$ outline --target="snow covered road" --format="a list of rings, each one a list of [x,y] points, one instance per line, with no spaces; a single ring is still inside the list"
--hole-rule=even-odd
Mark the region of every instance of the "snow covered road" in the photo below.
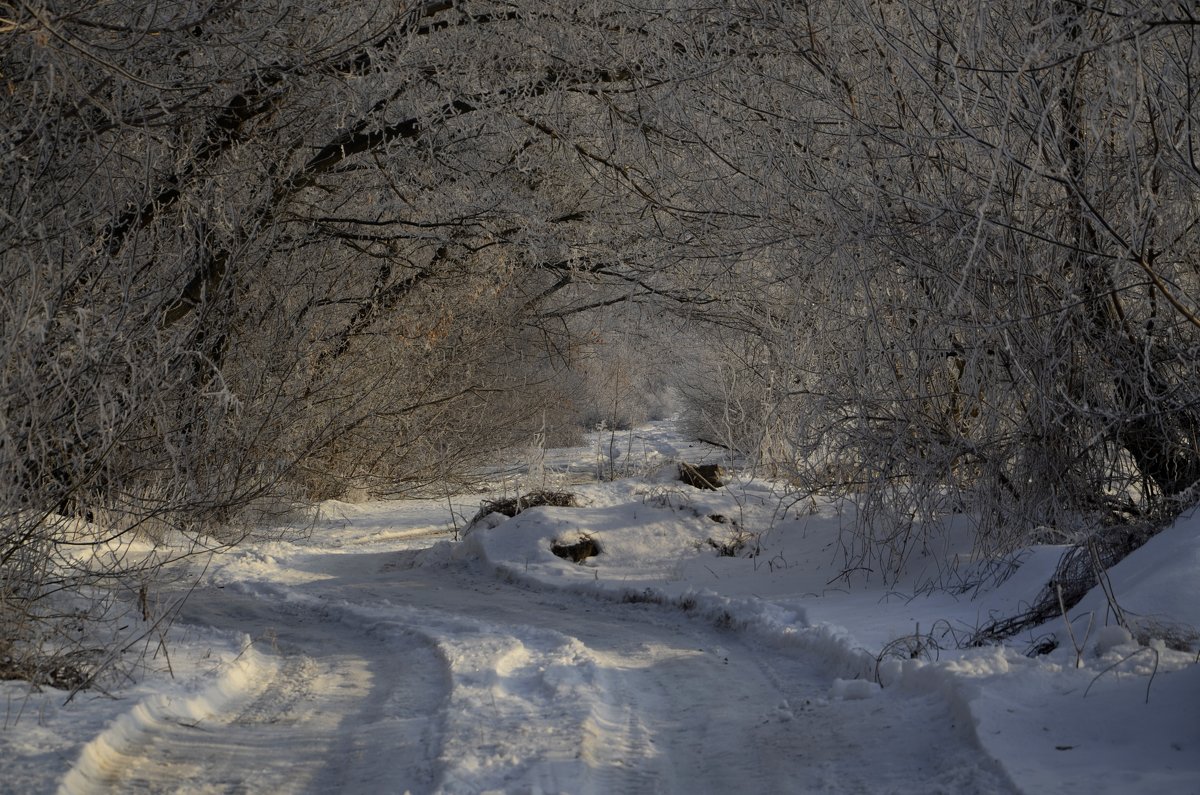
[[[1138,637],[1111,621],[1112,594],[1099,586],[1069,612],[1006,644],[974,648],[961,642],[990,617],[1018,614],[1046,587],[1063,549],[1039,546],[1002,561],[974,559],[962,517],[892,582],[846,567],[841,551],[854,506],[812,499],[797,502],[787,489],[743,474],[716,492],[680,484],[675,458],[701,462],[720,453],[682,439],[671,421],[629,432],[620,451],[601,433],[585,447],[541,452],[536,466],[505,465],[492,491],[444,499],[320,504],[318,516],[300,512],[294,523],[311,525],[308,539],[276,526],[228,553],[183,561],[175,584],[124,595],[132,602],[117,660],[95,687],[77,694],[0,680],[0,793],[561,793],[1081,793],[1175,792],[1200,795],[1200,728],[1193,709],[1200,695],[1200,515],[1184,517],[1111,570],[1111,586]],[[510,519],[488,516],[458,543],[464,522],[487,499],[548,488],[570,488],[576,507],[533,507]],[[579,565],[551,551],[585,538],[602,550]],[[1050,652],[1028,657],[1030,643],[1057,643]],[[959,577],[976,578],[968,592],[952,587]],[[587,472],[623,477],[583,483]],[[134,538],[129,555],[147,546]]]
[[[94,739],[63,782],[64,792],[733,792],[1008,792],[1011,787],[942,698],[886,692],[864,700],[830,698],[831,677],[817,662],[662,605],[615,602],[507,582],[477,562],[424,553],[437,522],[411,508],[389,520],[404,532],[344,532],[334,548],[280,542],[226,556],[186,604],[183,619],[190,624],[239,630],[255,638],[239,672],[195,705],[141,704]]]

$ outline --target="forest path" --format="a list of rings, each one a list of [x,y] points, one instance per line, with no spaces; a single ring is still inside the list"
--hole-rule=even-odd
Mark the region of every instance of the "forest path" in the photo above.
[[[62,788],[66,792],[668,792],[1003,792],[1011,790],[938,697],[890,693],[859,701],[829,699],[831,679],[813,662],[659,605],[615,603],[504,582],[479,564],[421,552],[437,535],[446,509],[397,505],[395,515],[305,542],[249,547],[226,556],[187,601],[183,621],[249,633],[261,662],[249,666],[243,683],[197,718],[167,707],[132,710],[129,719],[95,739]]]

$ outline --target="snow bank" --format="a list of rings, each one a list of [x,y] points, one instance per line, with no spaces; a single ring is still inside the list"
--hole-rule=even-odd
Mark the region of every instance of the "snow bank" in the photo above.
[[[1109,577],[1118,606],[1143,635],[1150,638],[1172,632],[1184,634],[1200,631],[1200,513],[1193,511],[1134,552],[1109,571]],[[1072,613],[1091,612],[1111,620],[1115,617],[1103,590],[1098,587],[1092,590]]]
[[[247,698],[278,669],[274,658],[260,653],[253,647],[249,637],[243,637],[241,653],[210,680],[200,680],[205,683],[197,692],[189,694],[182,687],[175,692],[161,692],[147,697],[116,719],[84,746],[77,760],[61,782],[58,791],[61,795],[110,792],[130,757],[136,757],[148,738],[154,735],[157,726],[168,723],[196,724],[220,713],[233,703]]]

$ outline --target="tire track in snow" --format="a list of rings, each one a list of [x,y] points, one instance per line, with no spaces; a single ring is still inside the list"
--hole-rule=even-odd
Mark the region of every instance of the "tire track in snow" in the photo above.
[[[443,615],[448,623],[437,639],[444,649],[471,648],[462,660],[450,653],[456,699],[491,676],[498,676],[497,703],[463,697],[450,703],[475,716],[448,727],[446,744],[456,749],[448,771],[475,764],[492,766],[462,780],[448,774],[445,792],[470,792],[487,783],[505,789],[581,792],[816,791],[834,793],[885,792],[1012,792],[1009,782],[979,750],[969,733],[948,728],[954,718],[951,707],[939,698],[888,693],[860,702],[830,700],[830,677],[796,648],[780,649],[654,605],[619,604],[508,583],[491,576],[481,566],[416,566],[416,555],[390,555],[385,578],[363,577],[370,564],[347,558],[344,563],[359,574],[340,583],[322,582],[318,588],[350,602],[361,589],[421,614],[427,628]],[[498,722],[499,731],[478,730],[515,693],[526,701],[515,724]],[[556,739],[531,747],[525,720],[557,724]],[[563,752],[562,738],[578,744],[573,765]],[[467,634],[451,625],[466,615],[473,629]],[[562,682],[573,675],[575,685],[563,688]],[[460,723],[472,726],[460,736]],[[574,710],[561,704],[574,699]]]
[[[766,654],[755,657],[754,663],[784,698],[764,722],[789,725],[800,739],[799,752],[809,763],[813,774],[802,789],[808,791],[873,794],[914,792],[919,781],[921,793],[1010,793],[1016,789],[999,767],[983,752],[964,708],[933,692],[875,691],[871,699],[831,699],[828,685],[815,690],[797,678],[792,656]],[[859,765],[837,765],[832,760],[859,759]]]
[[[434,647],[421,637],[389,625],[346,624],[335,612],[230,589],[198,590],[184,611],[184,621],[219,626],[254,626],[267,632],[246,675],[251,681],[227,698],[199,697],[193,705],[139,705],[91,742],[60,788],[60,793],[126,792],[145,793],[354,792],[433,792],[438,784],[436,763],[448,686],[445,664]]]
[[[108,754],[103,781],[75,771],[76,792],[402,792],[557,791],[579,793],[819,791],[833,793],[898,792],[1008,792],[1012,789],[962,733],[948,729],[950,708],[936,698],[887,693],[859,703],[829,700],[829,678],[795,649],[775,648],[656,605],[614,603],[507,583],[470,564],[417,565],[418,554],[390,551],[297,554],[287,585],[275,581],[197,590],[185,611],[188,622],[276,633],[273,670],[194,726],[167,719],[147,723]]]
[[[636,699],[629,691],[625,680],[605,668],[599,677],[604,683],[602,688],[605,698],[595,705],[585,727],[582,756],[589,769],[595,772],[595,788],[597,792],[652,793],[663,791],[664,783],[655,758],[656,754],[654,735],[644,723],[636,708]]]

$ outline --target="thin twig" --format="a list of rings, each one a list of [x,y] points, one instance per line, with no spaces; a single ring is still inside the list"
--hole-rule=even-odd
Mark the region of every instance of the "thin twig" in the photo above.
[[[1153,653],[1155,658],[1154,667],[1149,678],[1146,689],[1145,703],[1149,703],[1150,688],[1156,675],[1160,660],[1160,656],[1156,648],[1150,647],[1141,647],[1128,655],[1116,661],[1099,672],[1093,678],[1085,690],[1082,696],[1086,697],[1094,684],[1105,674],[1145,651],[1149,651]]]

